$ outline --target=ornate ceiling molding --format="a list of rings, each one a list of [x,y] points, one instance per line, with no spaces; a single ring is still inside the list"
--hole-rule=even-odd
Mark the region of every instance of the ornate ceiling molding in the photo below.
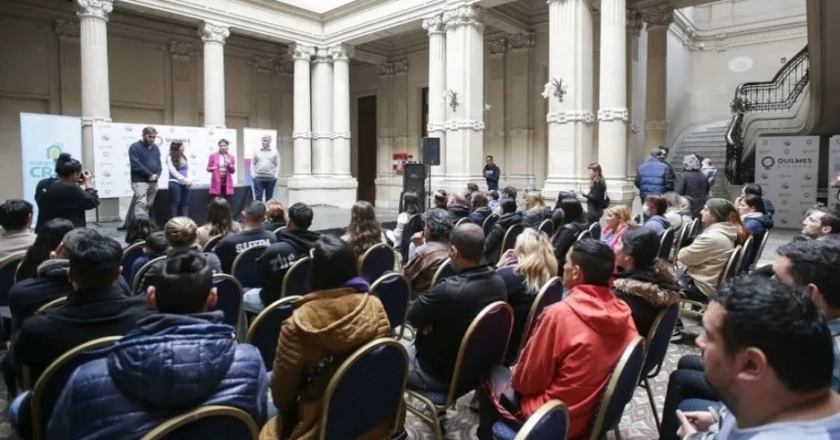
[[[725,51],[729,48],[757,44],[769,43],[794,39],[807,38],[807,19],[804,15],[790,18],[746,25],[740,25],[708,30],[700,30],[681,11],[676,11],[674,15],[674,22],[669,29],[681,40],[686,48],[691,51]]]
[[[80,37],[80,25],[78,21],[65,20],[60,18],[54,20],[54,31],[63,37]]]
[[[536,43],[536,37],[535,33],[530,32],[528,33],[521,33],[513,35],[509,39],[509,46],[508,48],[510,52],[516,53],[516,52],[529,50],[534,48]]]

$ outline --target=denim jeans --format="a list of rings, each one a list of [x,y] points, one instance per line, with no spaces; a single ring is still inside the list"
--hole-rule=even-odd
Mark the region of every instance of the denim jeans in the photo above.
[[[171,197],[171,205],[173,213],[173,216],[184,216],[188,215],[188,209],[190,198],[190,188],[177,182],[169,181],[168,187]]]
[[[255,177],[253,181],[254,187],[254,199],[257,201],[267,201],[273,198],[274,189],[276,185],[277,179],[271,178]],[[263,200],[263,196],[265,193],[265,200]]]
[[[261,288],[254,288],[256,289],[251,289],[246,292],[243,297],[243,309],[245,312],[257,314],[261,312],[265,307],[260,297]]]

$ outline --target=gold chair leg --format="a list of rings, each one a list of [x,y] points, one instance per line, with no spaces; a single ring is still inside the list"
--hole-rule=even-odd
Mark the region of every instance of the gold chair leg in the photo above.
[[[617,426],[613,429],[614,435],[616,440],[622,440],[622,438],[619,427]]]
[[[646,390],[648,395],[649,401],[654,418],[657,429],[661,428],[661,424],[655,404],[654,397],[652,391],[651,385],[648,379],[646,377],[644,380],[644,387]]]

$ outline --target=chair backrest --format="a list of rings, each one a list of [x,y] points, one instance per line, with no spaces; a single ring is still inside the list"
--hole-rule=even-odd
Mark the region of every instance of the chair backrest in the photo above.
[[[380,243],[369,248],[362,256],[360,260],[360,275],[369,282],[373,282],[389,271],[394,271],[398,257],[392,247],[385,243]]]
[[[770,230],[766,230],[760,244],[754,253],[754,257],[750,263],[750,268],[749,266],[750,271],[754,271],[758,262],[762,255],[770,234]]]
[[[408,258],[409,248],[411,240],[410,239],[414,234],[423,230],[424,228],[424,224],[422,214],[417,213],[409,217],[403,231],[399,252],[402,258],[404,264],[408,262]]]
[[[229,438],[257,440],[259,436],[259,429],[252,417],[241,409],[225,406],[203,406],[174,417],[161,424],[139,439],[142,440],[166,440],[172,434],[179,434],[171,438],[201,438],[202,436],[195,432],[196,436],[186,434],[186,432],[193,433],[192,428],[205,434],[211,432],[230,434]]]
[[[156,263],[165,259],[166,255],[150,260],[145,264],[134,274],[131,286],[132,290],[132,293],[137,294],[140,287],[142,281],[147,271]]]
[[[206,252],[211,252],[218,243],[225,235],[221,234],[208,238],[208,240],[202,249]]]
[[[213,283],[217,290],[217,302],[215,307],[211,311],[222,310],[224,313],[223,323],[233,326],[235,330],[239,329],[238,324],[242,312],[244,291],[242,286],[237,279],[230,275],[226,274],[213,274]]]
[[[404,325],[408,309],[409,301],[411,297],[411,287],[410,282],[405,276],[395,273],[391,273],[382,276],[374,282],[370,289],[370,293],[378,297],[382,303],[393,331],[398,326]]]
[[[468,218],[470,217],[463,217],[456,222],[455,227],[459,226],[463,224],[472,223],[472,221]]]
[[[520,354],[537,323],[538,318],[547,307],[562,300],[563,298],[564,288],[562,284],[562,278],[555,276],[548,280],[541,288],[533,302],[523,328],[522,336],[519,347]]]
[[[454,269],[451,264],[451,260],[447,259],[441,264],[435,272],[432,280],[431,287],[435,286],[446,278],[456,275],[456,271]]]
[[[247,287],[257,287],[261,285],[261,282],[258,271],[258,261],[269,245],[258,245],[247,249],[236,256],[231,267],[231,275],[239,281],[242,286]]]
[[[143,248],[145,244],[144,242],[138,242],[132,244],[123,250],[121,262],[123,279],[130,285],[133,281],[131,272],[134,261],[144,255]]]
[[[488,305],[475,317],[462,338],[457,357],[445,407],[453,405],[457,398],[476,388],[481,378],[485,377],[492,367],[502,363],[512,330],[514,317],[513,310],[510,305],[504,302],[499,301]]]
[[[15,283],[15,280],[17,269],[25,255],[25,251],[23,251],[12,255],[0,262],[0,306],[8,306],[9,303],[8,296],[10,290]]]
[[[273,230],[273,232],[276,236],[277,235],[286,230],[287,228],[286,226],[282,226]]]
[[[700,219],[695,218],[691,223],[691,227],[690,232],[688,238],[694,238],[700,233],[701,223]]]
[[[569,411],[566,404],[558,400],[550,400],[537,409],[526,421],[513,440],[567,440],[570,421]]]
[[[590,434],[590,440],[599,440],[604,438],[607,432],[613,429],[619,422],[626,406],[631,399],[636,388],[644,362],[644,343],[641,336],[636,336],[627,347],[613,369],[606,386],[598,409],[593,420],[593,428]]]
[[[36,311],[36,314],[42,312],[53,309],[57,308],[65,304],[67,300],[67,296],[62,296],[46,303],[38,308]]]
[[[502,247],[500,251],[500,255],[506,251],[515,247],[516,240],[520,234],[524,231],[525,227],[520,224],[509,227],[506,232],[502,243]]]
[[[718,286],[722,285],[725,281],[736,274],[738,263],[740,260],[742,246],[736,245],[729,257],[725,266],[721,274],[718,282]]]
[[[589,230],[585,230],[580,233],[577,238],[576,241],[580,241],[586,239],[591,238],[591,233]]]
[[[288,270],[284,276],[281,289],[281,297],[296,295],[304,295],[309,293],[309,281],[311,269],[311,258],[307,256],[298,259]]]
[[[291,317],[294,309],[294,303],[302,297],[298,296],[290,296],[281,299],[269,305],[258,314],[251,324],[248,330],[245,341],[255,346],[259,351],[264,362],[267,371],[271,371],[275,357],[278,340],[283,322]]]
[[[679,314],[679,304],[673,304],[667,308],[660,310],[657,315],[645,339],[646,352],[645,357],[644,367],[642,371],[642,377],[646,377],[656,368],[660,367],[665,358],[667,351]]]
[[[739,258],[735,272],[736,275],[744,273],[748,269],[752,255],[757,244],[752,235],[747,238],[747,239],[742,247],[741,253]]]
[[[405,348],[397,340],[381,337],[361,347],[340,365],[329,382],[322,398],[323,406],[320,435],[320,440],[351,440],[361,437],[373,428],[383,423],[392,421],[396,425],[400,419],[399,415],[408,374],[408,358]]]
[[[485,236],[489,235],[493,227],[499,219],[499,215],[495,213],[488,215],[485,219],[482,225],[482,228],[484,232]]]
[[[120,340],[123,336],[112,336],[93,340],[80,345],[66,352],[48,366],[37,380],[31,394],[31,403],[32,440],[40,440],[45,437],[46,429],[52,413],[60,395],[75,369],[85,363],[105,356],[107,351],[98,349],[110,346]]]
[[[660,237],[660,243],[658,257],[659,258],[667,261],[670,257],[671,251],[673,247],[675,231],[669,228],[664,231]]]
[[[592,238],[597,240],[600,239],[601,231],[601,227],[600,223],[596,222],[590,225],[588,229],[590,233],[589,238]]]
[[[688,238],[691,232],[691,228],[693,223],[686,223],[684,222],[679,231],[675,236],[673,247],[672,255],[667,259],[670,261],[676,263],[677,257],[680,251],[684,245]]]
[[[552,220],[548,219],[543,221],[542,221],[539,226],[539,230],[544,233],[549,237],[553,236],[554,230],[554,224]]]

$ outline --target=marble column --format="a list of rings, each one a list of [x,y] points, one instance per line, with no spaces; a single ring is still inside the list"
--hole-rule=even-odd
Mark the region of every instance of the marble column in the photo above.
[[[328,48],[333,61],[333,97],[332,101],[333,123],[332,147],[333,151],[333,176],[340,178],[351,178],[350,155],[351,146],[350,97],[349,70],[349,58],[353,56],[353,48],[346,45],[336,45]]]
[[[584,188],[588,185],[587,168],[592,161],[593,137],[592,125],[595,119],[592,109],[593,103],[593,23],[590,0],[549,0],[549,77],[542,96],[548,100],[548,173],[544,187],[544,193],[549,199],[556,197],[557,191]]]
[[[627,83],[626,92],[629,114],[626,163],[627,180],[633,183],[638,167],[637,161],[644,156],[638,150],[643,147],[642,143],[637,142],[641,128],[638,121],[640,116],[637,106],[637,93],[636,86],[639,75],[638,71],[639,59],[639,38],[643,23],[639,11],[628,10],[626,14],[626,77]]]
[[[312,172],[312,144],[310,62],[316,50],[313,46],[297,43],[289,47],[289,52],[294,61],[293,118],[293,130],[292,134],[294,155],[293,176],[297,179],[309,177]]]
[[[228,27],[217,23],[204,22],[199,29],[199,34],[204,44],[204,126],[209,127],[225,127],[225,88],[224,65],[224,46],[226,39],[230,34]]]
[[[333,74],[330,54],[327,48],[317,47],[314,57],[315,64],[312,75],[312,90],[313,162],[312,169],[313,175],[322,176],[330,175],[332,171],[332,146],[333,126],[332,103],[333,95],[332,90]]]
[[[80,19],[79,27],[80,39],[82,142],[82,163],[96,175],[93,147],[93,126],[95,122],[110,121],[109,67],[108,58],[107,24],[109,15],[113,9],[113,0],[77,0],[77,14]],[[99,209],[101,219],[117,219],[119,214],[119,199],[103,199]]]
[[[505,185],[512,185],[519,189],[534,183],[533,136],[532,113],[534,83],[531,79],[533,66],[531,58],[536,41],[535,33],[521,33],[510,36],[508,43],[508,51],[506,56],[508,81],[506,81],[506,88],[509,99],[505,103],[505,107],[507,126],[507,137],[505,147],[505,158],[503,172]]]
[[[440,139],[440,152],[441,164],[431,168],[433,179],[441,176],[446,173],[446,132],[445,128],[446,112],[446,102],[442,97],[446,90],[446,33],[442,15],[438,14],[423,21],[422,27],[429,32],[429,63],[428,118],[427,131],[429,137],[436,137]]]
[[[484,131],[484,21],[485,13],[482,8],[462,2],[458,2],[447,7],[443,15],[446,31],[446,83],[447,91],[445,92],[447,141],[446,158],[446,174],[444,179],[451,181],[443,186],[447,189],[462,189],[466,180],[471,180],[483,185],[482,171],[484,163],[483,151]],[[442,98],[431,96],[430,101]]]
[[[645,134],[645,150],[666,144],[668,126],[667,117],[667,51],[668,29],[673,20],[673,11],[670,6],[664,5],[643,10],[642,17],[647,26],[647,83]]]
[[[632,187],[628,187],[626,177],[627,125],[629,118],[627,95],[626,0],[601,0],[600,39],[600,76],[598,121],[599,135],[598,162],[600,163],[611,199],[618,201],[631,201],[633,197]]]

